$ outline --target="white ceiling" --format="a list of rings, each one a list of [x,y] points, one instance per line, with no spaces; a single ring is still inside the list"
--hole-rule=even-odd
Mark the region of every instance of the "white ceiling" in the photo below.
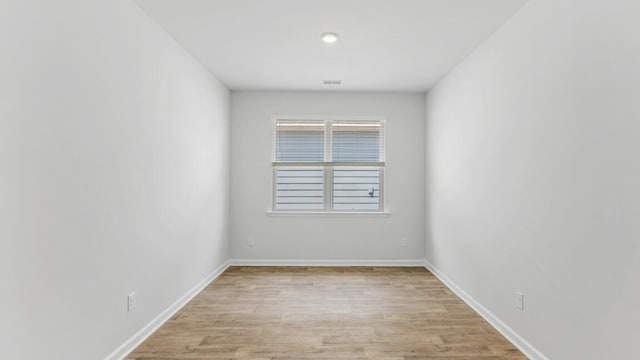
[[[484,40],[509,19],[528,0],[135,0],[142,8],[212,72],[231,89],[413,91],[426,91]],[[338,42],[330,45],[322,42],[319,35],[326,31],[337,32],[340,37]],[[342,80],[342,85],[323,85],[323,80]]]

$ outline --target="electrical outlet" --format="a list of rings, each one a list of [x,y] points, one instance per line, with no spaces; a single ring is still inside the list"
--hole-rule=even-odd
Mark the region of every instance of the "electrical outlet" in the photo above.
[[[405,247],[407,246],[407,238],[403,238],[402,237],[400,246]]]
[[[136,304],[136,295],[134,291],[127,296],[127,311],[130,312],[135,308]]]
[[[521,310],[523,311],[524,309],[524,296],[522,293],[518,292],[516,292],[516,307]]]
[[[254,246],[255,244],[255,238],[253,236],[249,236],[247,242],[248,246]]]

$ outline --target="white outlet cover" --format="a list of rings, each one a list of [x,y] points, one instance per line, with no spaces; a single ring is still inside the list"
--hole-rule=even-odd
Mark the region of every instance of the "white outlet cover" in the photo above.
[[[516,307],[521,310],[524,310],[524,296],[522,293],[518,292],[516,292]]]
[[[127,299],[127,311],[130,312],[135,308],[136,304],[136,296],[135,292],[131,292],[133,293],[128,294]]]

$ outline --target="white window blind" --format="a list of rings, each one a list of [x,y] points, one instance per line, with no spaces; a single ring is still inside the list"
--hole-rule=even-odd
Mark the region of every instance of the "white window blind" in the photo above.
[[[276,170],[276,208],[283,210],[324,210],[324,169],[315,167],[284,167]]]
[[[384,145],[384,121],[380,119],[329,119],[281,118],[275,117],[273,124],[273,209],[289,211],[383,211]]]
[[[333,183],[332,206],[334,210],[368,211],[380,209],[380,184],[381,170],[377,168],[351,167],[337,167],[333,169]]]
[[[324,161],[325,155],[325,122],[321,120],[298,120],[278,119],[275,121],[274,142],[274,147],[275,151],[274,158],[276,162],[320,162]]]
[[[384,142],[384,132],[383,123],[379,121],[348,121],[338,120],[332,122],[331,126],[332,136],[332,161],[339,162],[379,162],[384,161],[384,150],[383,146]]]

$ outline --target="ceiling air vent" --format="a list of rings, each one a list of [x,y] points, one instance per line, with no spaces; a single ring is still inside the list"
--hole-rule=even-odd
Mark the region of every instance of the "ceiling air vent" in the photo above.
[[[341,85],[342,81],[340,80],[324,80],[323,83],[325,85]]]

